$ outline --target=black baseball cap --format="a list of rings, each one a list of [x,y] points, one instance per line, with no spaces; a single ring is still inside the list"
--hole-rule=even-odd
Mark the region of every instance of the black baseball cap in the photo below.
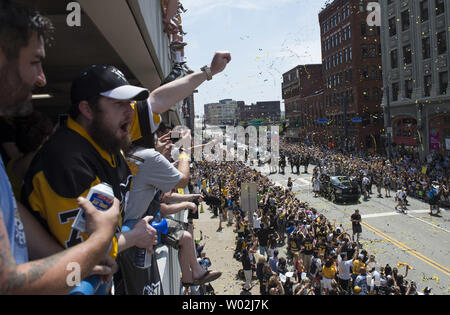
[[[127,80],[122,72],[113,66],[97,65],[92,65],[86,69],[72,82],[71,97],[72,105],[76,106],[83,100],[87,101],[97,96],[103,96],[119,100],[133,100],[140,101],[148,99],[150,93],[147,89],[131,85]]]

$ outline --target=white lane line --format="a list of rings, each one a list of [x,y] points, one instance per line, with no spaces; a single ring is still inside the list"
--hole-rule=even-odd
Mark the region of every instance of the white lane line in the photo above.
[[[384,213],[379,213],[362,215],[361,217],[364,218],[372,218],[381,217],[394,216],[403,215],[402,213],[396,212],[382,212]],[[408,213],[425,213],[430,211],[428,210],[411,210],[409,211],[407,210]]]
[[[450,231],[449,231],[434,224],[421,219],[416,217],[410,216],[412,215],[406,214],[410,217],[420,221],[429,225],[433,227],[441,230],[445,232],[450,234]],[[429,210],[426,210],[426,212],[429,212]]]
[[[433,227],[441,230],[445,232],[450,234],[450,231],[447,230],[434,224],[421,219],[410,215],[410,213],[415,213],[420,214],[425,213],[429,213],[429,209],[425,209],[427,210],[407,210],[407,211],[406,215],[411,218],[413,218],[421,222],[429,225]],[[397,212],[384,212],[386,213],[381,213],[362,215],[361,217],[365,219],[370,218],[383,217],[404,215],[404,214]]]

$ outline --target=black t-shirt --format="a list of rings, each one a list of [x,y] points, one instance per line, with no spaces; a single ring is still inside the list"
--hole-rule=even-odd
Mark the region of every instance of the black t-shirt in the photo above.
[[[362,215],[358,214],[355,213],[351,215],[351,220],[358,220],[360,221],[361,220],[361,216]],[[352,226],[355,227],[359,227],[361,226],[360,223],[356,223],[352,221]]]
[[[268,240],[271,233],[270,229],[266,228],[262,228],[259,232],[258,234],[259,244],[262,246],[267,246]]]
[[[249,257],[248,255],[246,256],[242,256],[242,262],[243,270],[249,270],[253,269],[251,267],[251,262]]]
[[[303,254],[308,255],[312,255],[314,251],[313,244],[313,239],[311,238],[305,238],[302,244],[304,247]]]

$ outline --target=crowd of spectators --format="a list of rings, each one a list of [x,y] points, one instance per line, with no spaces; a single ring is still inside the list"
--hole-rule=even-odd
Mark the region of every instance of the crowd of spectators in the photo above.
[[[282,146],[284,153],[290,161],[293,156],[304,156],[307,161],[317,167],[317,174],[340,175],[347,176],[358,184],[362,192],[372,193],[372,185],[376,188],[378,198],[387,198],[391,196],[391,191],[404,190],[408,196],[426,201],[433,205],[437,203],[443,206],[450,206],[450,184],[449,180],[450,172],[450,158],[434,151],[428,155],[424,161],[420,161],[417,154],[413,154],[399,148],[393,154],[391,159],[379,154],[369,153],[357,155],[353,154],[348,154],[336,149],[331,149],[326,146],[313,146],[285,141]]]
[[[223,217],[234,222],[236,235],[236,249],[233,257],[242,262],[242,268],[238,273],[244,282],[243,291],[249,291],[259,282],[259,294],[264,295],[400,295],[429,294],[430,288],[419,289],[415,283],[406,279],[410,266],[399,262],[395,267],[377,261],[375,256],[363,248],[358,239],[354,240],[354,233],[345,230],[342,224],[337,225],[329,220],[315,208],[297,199],[294,193],[288,188],[277,186],[267,177],[241,162],[211,163],[197,161],[193,178],[196,185],[208,195],[213,194],[220,200],[220,206],[214,206],[216,212],[221,212]],[[252,182],[257,183],[258,210],[251,214],[242,212],[239,201],[241,183]],[[226,211],[230,206],[234,209],[233,213]],[[286,248],[286,252],[281,252],[282,248]],[[353,214],[349,221],[354,219]],[[399,271],[404,268],[404,273]]]

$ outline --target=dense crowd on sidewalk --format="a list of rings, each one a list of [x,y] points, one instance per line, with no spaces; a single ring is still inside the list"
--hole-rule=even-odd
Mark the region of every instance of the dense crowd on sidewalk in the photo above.
[[[430,287],[419,289],[414,282],[407,280],[408,271],[410,267],[406,264],[397,262],[394,266],[378,261],[375,256],[362,247],[355,235],[355,223],[352,223],[352,231],[346,231],[342,224],[337,225],[329,220],[317,209],[297,199],[294,193],[287,187],[277,186],[266,176],[241,162],[213,163],[197,162],[192,185],[209,197],[205,200],[210,206],[214,214],[220,216],[219,233],[223,222],[232,223],[236,233],[236,247],[234,258],[242,262],[242,269],[238,271],[244,283],[243,291],[250,291],[255,285],[259,285],[259,294],[264,295],[401,295],[430,294]],[[256,182],[258,189],[258,209],[251,217],[242,211],[239,201],[241,183]],[[286,253],[280,251],[285,244]],[[351,220],[361,218],[352,216]],[[318,154],[315,158],[323,157]]]

